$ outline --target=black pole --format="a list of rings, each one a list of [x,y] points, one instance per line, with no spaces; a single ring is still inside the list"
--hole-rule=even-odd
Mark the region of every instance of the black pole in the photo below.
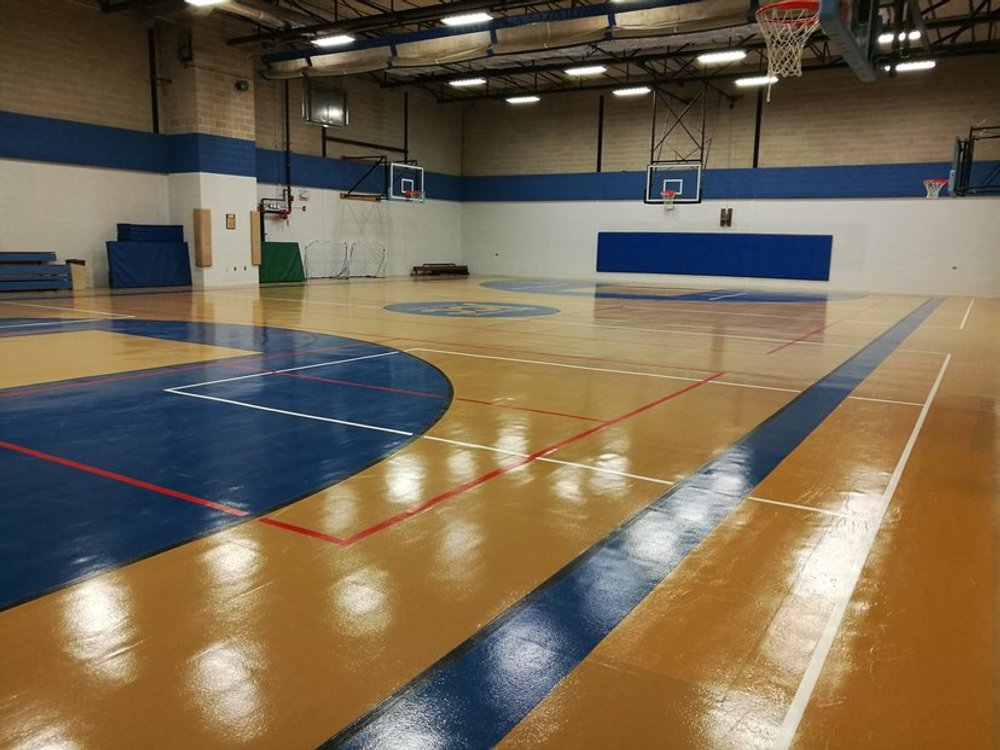
[[[602,170],[603,135],[604,131],[605,101],[605,96],[602,94],[599,98],[597,139],[596,166],[596,170],[599,174]]]
[[[753,152],[752,168],[759,168],[761,125],[762,121],[763,99],[763,87],[758,88],[756,102],[755,125]]]
[[[656,133],[656,120],[657,102],[659,94],[655,85],[653,86],[652,109],[651,136],[650,141],[650,148],[649,163],[652,164],[655,160],[654,156]]]
[[[403,141],[404,163],[409,163],[409,144],[408,146],[409,121],[408,92],[404,92],[403,105]]]
[[[286,194],[285,198],[289,208],[291,208],[291,198],[292,194],[291,179],[291,145],[290,122],[290,98],[289,81],[286,79],[284,83],[284,103],[285,147],[284,162],[285,172]]]
[[[155,29],[150,28],[147,33],[148,60],[149,68],[151,113],[152,133],[160,133],[158,94],[158,83],[156,49],[156,38]]]

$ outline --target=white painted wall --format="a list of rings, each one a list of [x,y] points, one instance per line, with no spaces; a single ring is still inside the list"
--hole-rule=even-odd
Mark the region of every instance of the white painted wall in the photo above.
[[[340,199],[340,191],[293,187],[295,209],[286,222],[270,218],[265,222],[267,240],[297,242],[303,251],[309,242],[316,240],[333,240],[379,242],[387,247],[387,276],[408,275],[414,265],[432,262],[463,262],[461,238],[463,204],[451,201],[429,200],[424,203],[388,202],[370,202]],[[258,186],[259,198],[281,196],[281,187],[262,184]],[[299,199],[303,189],[308,194],[308,200]]]
[[[921,199],[707,201],[701,204],[681,205],[666,215],[661,207],[632,202],[488,202],[463,204],[462,231],[463,260],[475,274],[577,278],[595,278],[597,237],[598,231],[665,231],[830,234],[834,235],[830,282],[816,282],[670,275],[602,274],[604,278],[628,278],[654,283],[770,288],[1000,296],[1000,198]],[[719,228],[719,211],[724,205],[735,209],[732,229]]]
[[[167,177],[161,174],[54,164],[16,160],[0,160],[0,251],[54,251],[59,261],[74,258],[86,259],[89,284],[107,287],[108,275],[105,241],[117,239],[116,223],[167,223],[168,217]]]
[[[170,223],[183,224],[185,237],[189,245],[193,285],[207,287],[258,283],[257,268],[251,264],[250,229],[249,215],[257,206],[257,184],[255,178],[207,173],[176,173],[168,176],[169,189]],[[193,208],[211,209],[212,263],[211,267],[199,268],[194,265]],[[236,230],[226,230],[225,219],[227,213],[236,215]]]

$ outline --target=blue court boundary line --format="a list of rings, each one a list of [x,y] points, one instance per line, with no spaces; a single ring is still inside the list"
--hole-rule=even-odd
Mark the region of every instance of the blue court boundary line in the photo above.
[[[472,748],[491,747],[508,734],[542,700],[729,515],[735,507],[826,419],[941,303],[940,297],[925,302],[702,467],[624,522],[443,658],[325,742],[321,747],[369,748],[420,745]],[[504,672],[502,666],[511,662],[522,668]]]

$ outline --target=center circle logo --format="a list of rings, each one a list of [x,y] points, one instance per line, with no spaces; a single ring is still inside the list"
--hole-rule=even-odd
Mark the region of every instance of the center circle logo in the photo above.
[[[513,303],[497,303],[462,301],[440,301],[436,302],[402,303],[386,305],[384,309],[395,312],[422,315],[465,318],[493,318],[524,317],[550,315],[560,312],[557,308],[545,306]]]

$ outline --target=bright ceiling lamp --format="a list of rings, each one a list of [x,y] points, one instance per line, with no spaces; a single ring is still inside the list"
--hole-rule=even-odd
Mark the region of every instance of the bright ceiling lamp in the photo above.
[[[703,65],[717,64],[736,61],[746,58],[747,52],[743,50],[734,49],[702,54],[697,57],[697,61]]]
[[[491,15],[485,12],[478,12],[474,13],[462,14],[452,16],[448,16],[440,19],[443,24],[450,27],[471,25],[487,23],[493,19]]]
[[[540,101],[540,97],[535,95],[528,95],[524,96],[515,96],[506,98],[506,102],[513,104],[521,104],[534,103]]]
[[[761,76],[742,78],[735,80],[735,85],[741,87],[750,87],[768,85],[776,83],[779,79],[775,76],[765,76]]]
[[[650,93],[651,89],[647,86],[638,86],[634,87],[615,89],[612,91],[613,95],[626,97],[631,96],[641,96]]]
[[[448,84],[454,87],[471,87],[483,85],[486,83],[486,78],[469,78],[450,81]]]
[[[911,41],[915,41],[921,39],[921,33],[917,30],[913,30],[908,32],[900,32],[897,37],[899,41],[903,41],[908,38]],[[879,43],[884,44],[892,43],[894,35],[891,33],[883,33],[878,38]]]
[[[936,67],[936,60],[921,60],[919,61],[912,61],[902,62],[895,65],[896,72],[905,72],[931,69]],[[890,71],[893,66],[886,65],[882,67],[886,71]]]
[[[206,6],[217,5],[229,0],[186,0],[187,3],[194,6],[202,7]]]
[[[572,68],[564,70],[564,73],[571,76],[585,76],[598,75],[603,73],[606,71],[606,67],[602,65],[594,65],[590,66],[584,66]]]
[[[349,45],[355,41],[353,36],[345,34],[341,34],[317,38],[312,40],[313,45],[323,48],[330,48]]]

